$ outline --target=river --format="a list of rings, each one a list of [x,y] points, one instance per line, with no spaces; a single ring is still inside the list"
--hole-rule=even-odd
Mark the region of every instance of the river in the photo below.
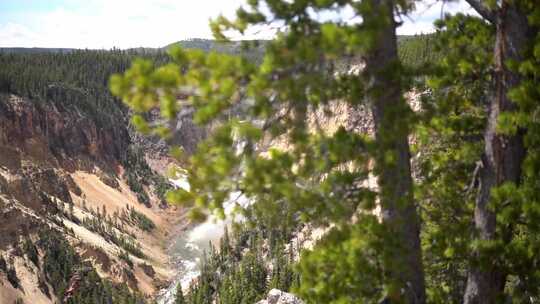
[[[238,193],[232,193],[229,198],[224,204],[224,209],[227,219],[222,220],[210,215],[206,221],[191,227],[182,233],[178,233],[171,241],[168,250],[172,265],[175,267],[176,273],[170,285],[158,293],[157,304],[174,304],[177,286],[181,286],[185,292],[188,289],[191,282],[199,276],[199,272],[200,261],[204,254],[205,250],[208,250],[210,243],[216,244],[223,235],[225,227],[231,222],[231,215],[235,206],[240,205],[244,207],[248,205],[248,200]],[[170,181],[176,186],[189,191],[189,184],[184,176],[179,176],[178,178]],[[239,220],[239,218],[234,219]]]

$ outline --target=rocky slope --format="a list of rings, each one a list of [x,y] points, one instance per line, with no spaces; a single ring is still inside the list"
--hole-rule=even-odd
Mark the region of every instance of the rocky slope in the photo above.
[[[102,126],[80,112],[4,93],[0,98],[0,303],[13,303],[17,300],[27,303],[53,303],[61,295],[74,293],[80,284],[81,273],[67,272],[63,289],[59,291],[51,271],[44,266],[50,257],[50,248],[44,247],[44,233],[59,232],[73,250],[82,264],[87,265],[113,284],[126,283],[130,290],[139,292],[142,298],[150,298],[172,275],[165,250],[169,233],[181,219],[177,208],[165,208],[161,197],[165,181],[146,163],[145,146],[128,131],[127,124],[120,117],[118,124],[112,127]],[[167,164],[170,160],[155,154],[152,158],[161,164]]]

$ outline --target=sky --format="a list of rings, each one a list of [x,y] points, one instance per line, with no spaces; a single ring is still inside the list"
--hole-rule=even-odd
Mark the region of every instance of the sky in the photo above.
[[[0,0],[0,47],[39,47],[100,49],[144,47],[161,47],[182,39],[197,38],[213,38],[208,25],[210,20],[222,14],[232,18],[237,8],[244,4],[246,0],[93,0]],[[441,12],[454,13],[459,11],[472,14],[472,9],[462,0],[457,0],[451,3],[445,3],[435,0],[428,0],[423,4],[418,6],[416,11],[403,19],[404,23],[398,30],[398,34],[415,34],[432,32],[433,30],[432,22],[441,16]],[[247,38],[271,38],[274,32],[271,28],[260,28],[250,34]]]

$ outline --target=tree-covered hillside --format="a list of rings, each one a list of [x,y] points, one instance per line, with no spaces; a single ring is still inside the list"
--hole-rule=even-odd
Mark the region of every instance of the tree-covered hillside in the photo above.
[[[0,50],[0,92],[14,94],[30,98],[35,102],[42,103],[52,102],[58,106],[73,109],[81,112],[95,120],[101,125],[110,127],[121,121],[127,123],[127,112],[123,104],[109,93],[108,86],[110,75],[125,71],[137,57],[151,59],[158,66],[168,62],[169,58],[164,51],[155,49],[109,50],[39,49],[31,49],[5,48]],[[262,58],[267,41],[227,42],[218,42],[214,40],[198,39],[178,41],[164,48],[166,49],[177,44],[187,49],[196,49],[208,52],[215,52],[233,55],[244,55],[258,62]],[[419,36],[402,36],[399,40],[399,46],[400,56],[405,63],[413,67],[436,60],[438,56],[433,47],[433,35],[421,35]],[[244,52],[243,43],[251,44],[250,48]]]
[[[425,35],[403,36],[398,36],[397,44],[399,57],[403,64],[411,67],[418,68],[427,63],[433,64],[442,58],[443,50],[436,48],[436,34],[423,34]]]
[[[45,53],[68,53],[76,50],[77,49],[65,48],[42,48],[36,47],[32,48],[18,47],[0,47],[0,52],[5,53],[26,53],[30,54]]]
[[[29,98],[35,102],[42,103],[53,103],[58,106],[78,110],[104,125],[110,126],[120,121],[126,121],[126,108],[107,91],[108,81],[111,74],[125,71],[130,65],[134,58],[145,55],[140,53],[115,50],[109,51],[75,50],[67,53],[61,52],[18,53],[12,52],[0,52],[0,92],[10,93]],[[154,60],[161,63],[167,58],[162,54],[157,53],[149,56]]]

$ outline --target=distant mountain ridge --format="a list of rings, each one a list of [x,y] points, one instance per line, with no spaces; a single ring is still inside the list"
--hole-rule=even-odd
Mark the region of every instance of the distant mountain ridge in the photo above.
[[[186,49],[199,49],[208,52],[214,51],[220,53],[232,55],[237,55],[241,54],[257,62],[261,62],[264,52],[266,46],[270,40],[253,40],[222,42],[213,39],[197,38],[191,38],[174,42],[158,48],[140,47],[121,50],[131,55],[151,56],[165,53],[171,46],[178,45]],[[419,35],[402,35],[398,36],[398,46],[400,57],[405,65],[416,67],[427,62],[436,62],[440,55],[438,50],[435,50],[433,40],[436,34],[423,34]],[[10,47],[4,48],[0,47],[0,53],[15,54],[27,54],[60,53],[67,54],[76,51],[83,51],[83,49],[69,48],[39,48]],[[94,50],[97,51],[119,51],[119,49],[113,49],[111,50]],[[244,45],[249,45],[249,49],[244,48]]]
[[[42,53],[68,53],[78,49],[72,48],[53,48],[31,47],[32,48],[24,47],[0,47],[0,52],[9,53],[23,53],[27,54]]]
[[[145,52],[154,52],[165,51],[172,46],[178,44],[187,49],[200,49],[206,51],[215,51],[227,53],[236,53],[240,51],[242,47],[241,48],[242,41],[220,42],[212,39],[196,38],[189,38],[191,39],[180,40],[166,45],[162,47],[153,48],[151,47],[139,47],[123,49],[125,51],[132,51],[144,53]],[[28,54],[39,53],[67,53],[79,50],[101,50],[110,51],[106,49],[92,49],[70,48],[57,48],[35,47],[0,47],[0,52],[9,53],[24,53]],[[243,42],[258,43],[261,49],[263,48],[267,41],[268,40],[252,40]],[[113,49],[118,50],[118,48],[114,48]]]
[[[185,48],[190,49],[200,49],[204,51],[216,51],[222,53],[228,53],[232,54],[242,52],[243,50],[243,44],[248,45],[254,49],[262,51],[266,45],[270,40],[249,40],[237,41],[223,42],[211,39],[193,38],[191,39],[181,40],[167,45],[161,49],[167,49],[175,45],[179,45]]]

